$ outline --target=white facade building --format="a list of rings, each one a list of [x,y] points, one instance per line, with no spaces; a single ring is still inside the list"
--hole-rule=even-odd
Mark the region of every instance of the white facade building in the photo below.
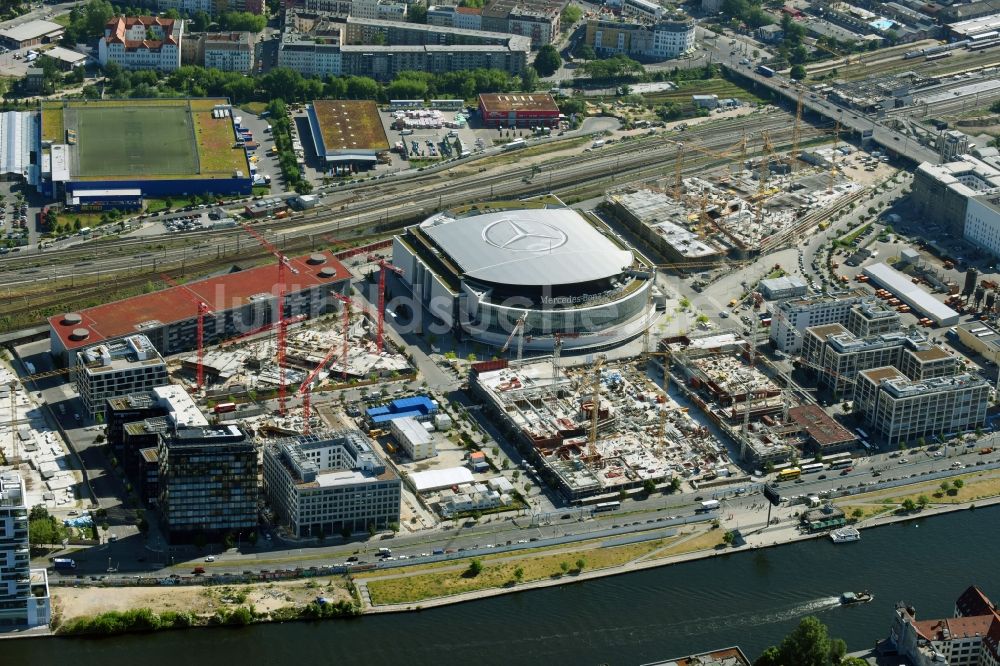
[[[147,69],[166,72],[173,71],[181,66],[181,46],[183,35],[183,21],[152,16],[128,17],[119,16],[109,20],[105,26],[104,36],[99,42],[99,63],[104,66],[113,61],[125,69]]]
[[[433,439],[422,423],[411,417],[407,417],[391,420],[391,433],[396,441],[412,460],[420,460],[435,457],[437,453]]]
[[[621,0],[621,12],[623,16],[643,19],[649,21],[654,21],[662,17],[665,10],[659,3],[649,0]]]
[[[143,335],[134,335],[124,339],[102,343],[76,353],[77,363],[73,371],[77,390],[90,418],[105,414],[107,399],[150,390],[169,384],[165,362],[150,341]]]
[[[286,67],[294,70],[306,76],[342,76],[343,62],[341,47],[339,38],[333,39],[319,40],[304,34],[286,31],[282,37],[278,53],[278,63],[280,67]]]
[[[965,239],[982,249],[1000,258],[1000,193],[968,198],[964,231]]]
[[[222,71],[238,72],[248,74],[252,73],[254,66],[254,60],[255,42],[250,32],[234,32],[230,33],[214,33],[206,34],[203,39],[204,53],[204,66]]]
[[[15,470],[0,472],[0,627],[17,627],[47,625],[51,618],[51,612],[46,569],[30,570],[29,523],[24,481]]]
[[[853,306],[861,301],[861,297],[845,295],[826,295],[822,296],[792,299],[780,302],[773,309],[769,336],[776,348],[787,353],[798,353],[802,348],[803,338],[806,328],[833,323],[845,323]]]
[[[309,537],[360,532],[370,528],[385,529],[399,521],[401,494],[401,480],[375,453],[370,440],[362,432],[355,430],[342,430],[318,435],[308,435],[283,440],[266,446],[263,453],[264,491],[270,506],[282,524],[287,525],[297,537]]]

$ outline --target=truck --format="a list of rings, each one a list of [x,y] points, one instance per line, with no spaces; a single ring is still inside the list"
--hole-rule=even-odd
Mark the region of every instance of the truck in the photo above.
[[[384,557],[391,556],[392,552],[390,548],[384,547],[380,547],[378,550],[378,555]]]
[[[260,147],[259,143],[252,141],[248,141],[243,146],[248,152],[252,152]]]
[[[756,72],[766,77],[773,77],[776,71],[771,68],[764,65],[757,65]]]
[[[704,513],[710,512],[716,510],[720,508],[720,501],[713,499],[711,500],[702,501],[700,509],[697,510],[697,512]]]
[[[505,151],[510,151],[526,147],[526,142],[523,138],[514,140],[506,144],[503,149]]]
[[[224,402],[216,405],[213,410],[215,414],[219,414],[232,412],[236,411],[237,407],[235,403],[231,402]]]
[[[68,571],[75,570],[77,565],[74,559],[70,558],[53,558],[52,562],[53,566],[56,571]]]

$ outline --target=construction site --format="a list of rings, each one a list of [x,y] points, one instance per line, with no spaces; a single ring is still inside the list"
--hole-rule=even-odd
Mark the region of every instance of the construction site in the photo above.
[[[623,224],[667,260],[674,263],[708,264],[730,259],[752,258],[782,246],[823,219],[828,210],[844,204],[863,190],[863,186],[847,175],[839,160],[852,149],[834,142],[829,151],[830,159],[819,162],[806,160],[813,152],[799,150],[799,140],[795,137],[790,155],[778,155],[766,132],[762,135],[760,153],[749,155],[747,136],[730,149],[719,152],[679,143],[672,175],[627,185],[608,192],[600,210],[602,214]],[[694,177],[683,177],[684,153],[690,149],[717,157],[721,164]],[[832,133],[839,136],[839,127]]]
[[[739,473],[731,464],[725,446],[646,374],[646,359],[612,364],[599,357],[594,364],[567,368],[548,360],[511,365],[501,361],[474,371],[471,386],[501,429],[532,459],[570,502],[597,501],[643,487],[650,480],[656,485],[677,478],[699,482]]]
[[[25,483],[29,506],[42,505],[50,509],[76,507],[78,486],[81,482],[79,472],[75,472],[61,434],[48,425],[42,411],[42,407],[33,400],[30,393],[6,366],[0,365],[0,464],[18,470]]]

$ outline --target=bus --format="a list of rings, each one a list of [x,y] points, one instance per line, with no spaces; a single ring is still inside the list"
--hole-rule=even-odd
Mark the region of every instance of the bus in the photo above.
[[[619,509],[621,505],[621,501],[611,501],[595,504],[593,508],[594,513],[599,512],[611,511]]]
[[[821,462],[828,464],[832,469],[835,464],[845,460],[849,462],[853,459],[849,452],[842,452],[823,456]]]
[[[72,570],[76,569],[76,561],[70,558],[53,558],[52,561],[55,571]]]
[[[836,461],[830,463],[830,469],[842,469],[850,467],[854,464],[852,459],[843,459]]]
[[[809,464],[801,465],[800,470],[801,474],[817,473],[825,469],[824,463],[811,463]]]
[[[800,468],[796,467],[789,467],[791,468],[784,469],[779,472],[777,478],[780,481],[790,480],[799,478],[801,474]]]

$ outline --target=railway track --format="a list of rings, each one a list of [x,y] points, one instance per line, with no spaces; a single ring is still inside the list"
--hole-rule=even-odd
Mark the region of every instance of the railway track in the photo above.
[[[21,298],[9,299],[6,306],[0,306],[0,316],[15,325],[24,325],[26,319],[40,318],[66,310],[77,309],[90,301],[107,302],[109,293],[109,281],[113,280],[115,294],[129,295],[141,293],[142,287],[164,273],[181,282],[189,275],[207,274],[218,268],[220,261],[253,261],[271,256],[253,241],[244,237],[244,231],[229,229],[225,233],[209,232],[198,235],[199,246],[185,249],[179,262],[175,252],[166,251],[161,261],[130,267],[136,272],[104,270],[50,277],[51,287]],[[614,162],[632,154],[637,146],[635,141],[613,146],[617,150],[601,151],[581,161],[578,156],[545,163],[545,173],[552,172],[551,183],[524,183],[523,176],[535,174],[531,166],[504,173],[500,183],[496,174],[468,179],[445,190],[438,188],[437,199],[443,207],[542,189],[559,193],[581,187],[601,187],[604,178],[635,179],[658,173],[671,173],[677,142],[662,138],[654,142],[641,143],[642,156],[615,167]],[[311,217],[300,217],[278,223],[259,225],[265,232],[274,236],[283,250],[291,254],[307,252],[316,248],[317,238],[334,231],[363,231],[351,238],[352,244],[379,237],[425,212],[424,207],[398,203],[387,208],[384,203],[366,206],[364,211],[353,210],[346,216],[343,211],[322,210]],[[792,130],[786,118],[776,117],[762,123],[756,130],[769,129],[776,145],[790,141]],[[685,173],[698,172],[724,160],[689,153],[685,161]],[[698,145],[708,148],[724,148],[734,143],[733,134],[720,133],[716,128],[715,134],[701,133],[705,140]],[[820,135],[823,130],[805,125],[802,134],[803,140]],[[132,250],[145,241],[137,239],[122,242],[118,248]],[[24,276],[23,282],[36,282],[43,269],[28,268],[33,274]],[[63,261],[85,258],[78,254],[61,253]],[[96,252],[106,255],[106,247],[86,249],[92,255]],[[344,218],[357,218],[357,224],[342,225]],[[384,208],[385,217],[371,214]],[[78,280],[81,284],[70,289],[66,287]],[[603,165],[594,179],[594,169]],[[690,141],[694,136],[689,133],[684,137]],[[333,224],[339,229],[326,228]]]

